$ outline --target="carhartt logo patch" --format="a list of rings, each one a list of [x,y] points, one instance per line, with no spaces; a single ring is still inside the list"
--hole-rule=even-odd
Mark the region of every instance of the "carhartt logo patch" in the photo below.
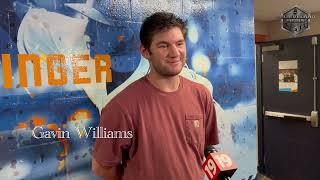
[[[200,123],[199,120],[194,120],[193,123],[195,128],[199,128],[200,127]]]

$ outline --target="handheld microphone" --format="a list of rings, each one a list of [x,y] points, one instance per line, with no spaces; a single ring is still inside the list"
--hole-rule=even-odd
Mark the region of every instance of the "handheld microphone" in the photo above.
[[[203,163],[202,167],[207,176],[209,180],[230,180],[231,177],[237,169],[237,165],[227,154],[223,152],[219,152],[212,146],[208,146],[205,150],[206,161]]]

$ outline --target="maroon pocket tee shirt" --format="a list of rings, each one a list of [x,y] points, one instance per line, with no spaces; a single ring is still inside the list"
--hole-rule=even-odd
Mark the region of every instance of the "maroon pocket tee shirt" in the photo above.
[[[155,180],[175,180],[179,179],[188,180],[199,180],[204,178],[204,173],[201,167],[204,157],[203,153],[205,146],[218,144],[218,140],[216,116],[213,100],[208,90],[202,85],[180,77],[180,84],[178,90],[171,92],[164,92],[152,85],[145,76],[130,85],[111,100],[101,112],[101,118],[99,127],[103,127],[104,131],[118,135],[117,137],[97,138],[94,147],[93,157],[103,166],[115,166],[122,164],[125,166],[122,180],[138,180],[142,179]],[[122,133],[121,138],[118,136]]]

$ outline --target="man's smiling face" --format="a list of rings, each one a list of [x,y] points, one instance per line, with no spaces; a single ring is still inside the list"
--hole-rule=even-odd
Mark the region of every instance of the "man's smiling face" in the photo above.
[[[158,32],[152,37],[152,41],[150,47],[143,52],[144,57],[150,61],[151,71],[161,76],[165,77],[178,75],[181,71],[186,61],[186,46],[184,37],[182,32],[179,27],[174,27]]]

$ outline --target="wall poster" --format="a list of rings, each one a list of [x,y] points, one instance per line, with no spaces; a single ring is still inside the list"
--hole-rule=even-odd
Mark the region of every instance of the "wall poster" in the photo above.
[[[298,60],[290,60],[286,61],[279,61],[279,91],[282,92],[298,92]]]

